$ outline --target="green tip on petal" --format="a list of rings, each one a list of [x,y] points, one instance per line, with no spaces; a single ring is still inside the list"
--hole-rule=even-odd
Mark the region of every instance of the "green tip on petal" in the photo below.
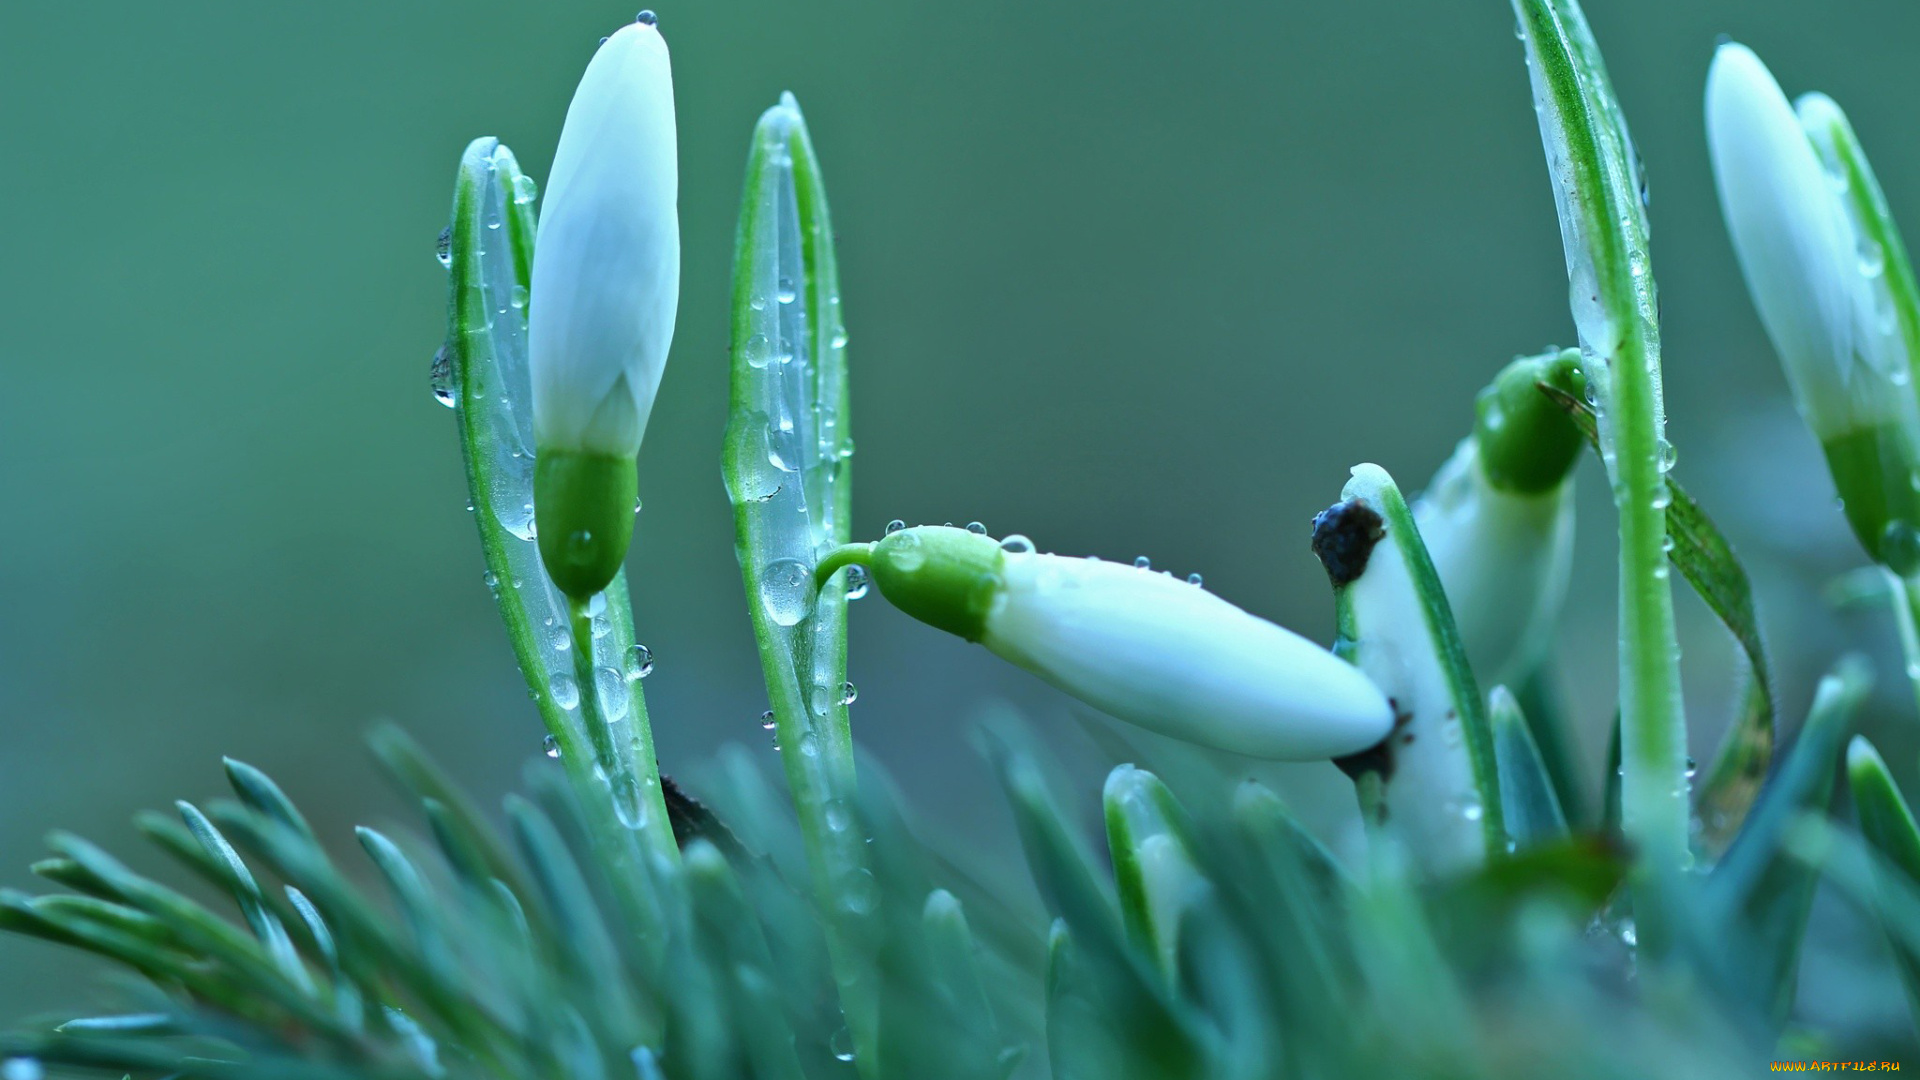
[[[985,634],[987,615],[1004,585],[1004,551],[995,539],[955,527],[923,526],[896,531],[873,545],[869,566],[873,582],[888,601],[911,617],[970,641],[979,642]]]
[[[546,450],[536,458],[534,482],[535,512],[540,555],[550,577],[564,594],[582,601],[605,589],[621,569],[631,541],[637,497],[637,474],[633,459],[571,450]]]
[[[1541,382],[1557,383],[1567,376],[1559,369],[1579,361],[1577,349],[1519,358],[1508,364],[1477,397],[1474,434],[1479,445],[1481,466],[1489,482],[1498,489],[1518,494],[1540,494],[1560,486],[1576,463],[1582,443],[1582,436],[1567,413],[1538,389]]]

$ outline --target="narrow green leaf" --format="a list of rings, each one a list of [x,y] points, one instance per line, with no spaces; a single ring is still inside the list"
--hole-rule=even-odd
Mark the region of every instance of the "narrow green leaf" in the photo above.
[[[1567,834],[1567,822],[1532,735],[1532,730],[1514,697],[1504,686],[1497,686],[1489,693],[1489,713],[1507,828],[1515,843],[1524,848],[1562,838]]]
[[[817,591],[813,570],[827,551],[850,540],[851,454],[845,345],[833,235],[820,168],[799,105],[790,94],[762,115],[752,136],[736,240],[731,301],[731,393],[722,473],[734,511],[736,547],[787,779],[799,818],[816,894],[832,922],[830,942],[859,1061],[872,1062],[876,1003],[844,919],[846,890],[863,888],[865,850],[856,830],[841,827],[853,807],[855,769],[845,692],[846,588],[839,575]]]
[[[251,928],[278,965],[299,985],[310,991],[314,985],[285,928],[276,915],[267,908],[263,895],[249,868],[216,827],[192,804],[182,801],[175,804],[188,830],[207,853],[226,879],[226,887],[234,896]]]
[[[1855,713],[1872,680],[1863,660],[1850,656],[1821,681],[1809,717],[1772,782],[1764,790],[1746,824],[1706,882],[1707,924],[1742,926],[1752,943],[1728,956],[1730,989],[1744,992],[1762,1012],[1780,1023],[1791,1005],[1794,979],[1818,873],[1783,848],[1785,834],[1793,821],[1808,812],[1823,813],[1830,802],[1836,766]]]
[[[1879,876],[1904,875],[1904,885],[1920,889],[1920,828],[1881,757],[1865,736],[1855,736],[1848,748],[1847,760],[1850,786],[1863,837],[1883,858]],[[1899,937],[1888,935],[1916,1023],[1920,1025],[1920,951]],[[1893,913],[1883,899],[1881,913],[1883,925],[1893,920]],[[1895,891],[1897,885],[1883,880],[1879,888],[1882,897]]]
[[[1670,444],[1665,440],[1657,298],[1650,259],[1643,173],[1594,37],[1576,0],[1513,0],[1530,70],[1532,91],[1561,225],[1571,309],[1595,402],[1601,403],[1600,432],[1619,525],[1620,639],[1619,682],[1623,721],[1623,824],[1649,870],[1647,884],[1676,875],[1689,858],[1688,810],[1685,799],[1686,731],[1681,699],[1672,595],[1667,569]],[[1642,920],[1641,936],[1649,957],[1664,955],[1674,937],[1656,918]]]
[[[1178,934],[1186,908],[1205,883],[1191,851],[1191,830],[1180,807],[1162,782],[1153,774],[1124,764],[1110,772],[1103,794],[1104,818],[1122,916],[1127,932],[1139,951],[1155,960],[1170,984],[1176,977],[1179,952]]]
[[[223,759],[230,784],[241,802],[267,818],[287,827],[294,835],[309,844],[318,844],[315,834],[297,807],[270,777],[250,765],[230,758]]]

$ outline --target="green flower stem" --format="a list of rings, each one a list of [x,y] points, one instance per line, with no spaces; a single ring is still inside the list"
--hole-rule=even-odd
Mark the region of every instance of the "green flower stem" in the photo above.
[[[1690,862],[1685,720],[1681,705],[1678,656],[1668,565],[1666,509],[1671,499],[1664,475],[1672,460],[1665,442],[1657,311],[1638,161],[1590,29],[1576,0],[1513,0],[1532,70],[1533,89],[1562,225],[1573,311],[1600,420],[1602,443],[1618,514],[1620,602],[1619,689],[1622,715],[1622,827],[1640,856],[1634,882],[1641,954],[1655,959],[1671,952],[1673,933],[1659,891]]]
[[[677,863],[680,853],[671,828],[658,775],[644,699],[636,683],[628,688],[624,714],[608,719],[615,712],[601,697],[601,671],[596,664],[591,600],[569,600],[569,616],[574,676],[578,690],[581,719],[589,734],[600,780],[610,792],[617,815],[625,825],[642,833],[647,848],[655,856]],[[625,682],[625,673],[613,668],[615,677]]]

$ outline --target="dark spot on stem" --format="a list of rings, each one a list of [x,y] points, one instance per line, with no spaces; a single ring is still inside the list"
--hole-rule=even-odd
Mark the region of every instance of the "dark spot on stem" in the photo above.
[[[1385,534],[1384,521],[1380,514],[1357,498],[1334,505],[1314,517],[1311,547],[1325,568],[1334,587],[1340,588],[1355,580],[1365,571],[1372,551]]]

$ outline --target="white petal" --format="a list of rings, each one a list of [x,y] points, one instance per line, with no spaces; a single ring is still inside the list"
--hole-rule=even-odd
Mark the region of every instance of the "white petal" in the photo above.
[[[1416,522],[1448,599],[1471,667],[1481,685],[1513,684],[1528,673],[1548,643],[1564,599],[1571,566],[1574,518],[1571,480],[1545,493],[1525,494],[1503,491],[1488,482],[1479,464],[1476,443],[1468,438],[1437,473],[1413,508]]]
[[[1884,382],[1878,375],[1872,295],[1860,271],[1855,231],[1842,196],[1817,157],[1793,108],[1759,58],[1744,46],[1729,43],[1718,50],[1708,73],[1706,101],[1708,141],[1717,185],[1732,241],[1759,315],[1781,357],[1797,397],[1817,435],[1829,437],[1885,417]]]
[[[629,455],[637,451],[672,340],[679,291],[680,247],[677,207],[677,159],[672,80],[668,50],[654,26],[637,22],[613,34],[594,55],[570,105],[542,206],[532,274],[529,339],[536,441],[539,446]],[[629,401],[608,406],[607,397],[624,392]]]
[[[1257,757],[1296,760],[1322,759],[1353,753],[1378,743],[1392,727],[1392,712],[1382,693],[1359,671],[1309,640],[1246,612],[1195,585],[1157,573],[1105,561],[1036,554],[1009,554],[1005,561],[1005,587],[988,618],[984,645],[1065,691],[1121,719],[1180,739]]]

